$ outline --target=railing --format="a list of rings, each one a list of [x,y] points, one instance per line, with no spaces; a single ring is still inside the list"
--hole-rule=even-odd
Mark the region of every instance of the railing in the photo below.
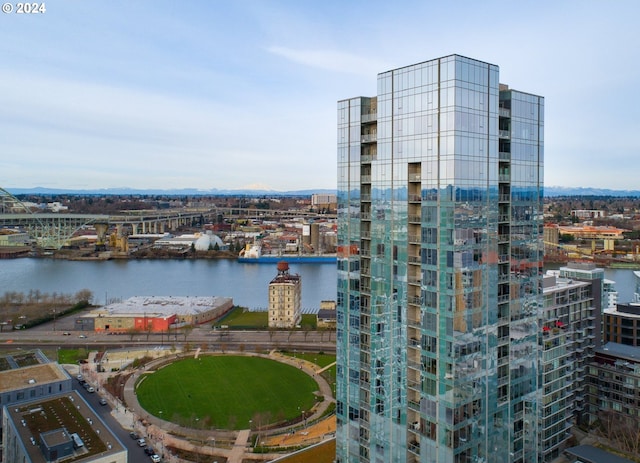
[[[366,113],[361,115],[361,122],[365,123],[370,122],[376,121],[377,119],[377,113]]]

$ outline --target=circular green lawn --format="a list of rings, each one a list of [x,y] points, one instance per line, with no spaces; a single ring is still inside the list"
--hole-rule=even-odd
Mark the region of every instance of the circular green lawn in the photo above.
[[[296,418],[313,406],[316,400],[314,392],[319,389],[315,380],[299,369],[292,366],[261,357],[239,356],[204,356],[176,361],[144,377],[137,387],[136,392],[139,403],[149,414],[188,427],[235,430],[250,428],[256,429],[267,424]]]

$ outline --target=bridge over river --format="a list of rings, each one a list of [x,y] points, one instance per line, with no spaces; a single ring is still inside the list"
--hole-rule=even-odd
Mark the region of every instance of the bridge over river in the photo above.
[[[335,218],[335,215],[319,215],[313,212],[268,210],[253,208],[183,208],[177,209],[129,211],[114,215],[102,215],[59,213],[35,213],[27,206],[4,189],[0,188],[0,228],[14,228],[27,232],[31,238],[36,240],[39,247],[47,249],[59,249],[78,231],[87,226],[95,228],[98,236],[97,243],[104,243],[109,227],[129,227],[132,234],[163,233],[176,230],[183,226],[201,225],[229,217],[238,218],[272,219],[277,220],[298,217],[319,218],[328,219]]]

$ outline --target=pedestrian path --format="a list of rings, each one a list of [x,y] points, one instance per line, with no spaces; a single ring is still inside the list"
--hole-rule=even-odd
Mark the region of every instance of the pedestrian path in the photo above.
[[[227,463],[242,463],[243,461],[247,446],[248,441],[250,436],[250,430],[247,429],[239,431],[235,442],[233,447],[230,452],[227,458]]]
[[[164,454],[165,460],[170,462],[177,461],[166,449],[171,446],[190,451],[223,457],[227,463],[242,463],[248,461],[269,461],[283,455],[279,454],[253,454],[251,447],[251,429],[237,431],[201,430],[183,427],[144,412],[137,399],[135,385],[141,375],[149,374],[169,359],[156,359],[131,375],[123,385],[124,404],[116,399],[112,400],[112,414],[124,429],[133,430],[146,437],[148,441]],[[243,353],[246,355],[256,355],[274,358],[278,361],[301,369],[316,380],[320,389],[317,394],[322,395],[324,399],[318,402],[307,419],[310,423],[322,417],[327,408],[334,400],[331,387],[319,373],[328,367],[318,370],[316,364],[282,354],[274,350],[267,355]],[[311,435],[310,429],[306,429],[293,439],[289,438],[289,445],[295,440],[302,445],[316,442],[332,436],[336,425],[328,426],[323,422],[323,429],[321,436]],[[270,435],[295,435],[301,425],[299,423],[282,428],[267,431],[262,434],[265,439]],[[108,373],[98,373],[94,371],[93,376],[108,375]],[[90,359],[89,368],[94,367]],[[200,442],[199,446],[193,443]],[[195,355],[202,354],[197,351]],[[189,356],[194,356],[193,351]]]

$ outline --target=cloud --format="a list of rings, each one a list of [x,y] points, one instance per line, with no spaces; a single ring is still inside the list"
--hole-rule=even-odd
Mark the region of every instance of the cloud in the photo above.
[[[267,48],[268,52],[285,58],[295,63],[301,64],[305,66],[322,69],[334,72],[354,74],[365,76],[369,78],[386,69],[389,66],[379,61],[348,53],[331,50],[309,50],[295,49],[277,46],[272,46]]]

